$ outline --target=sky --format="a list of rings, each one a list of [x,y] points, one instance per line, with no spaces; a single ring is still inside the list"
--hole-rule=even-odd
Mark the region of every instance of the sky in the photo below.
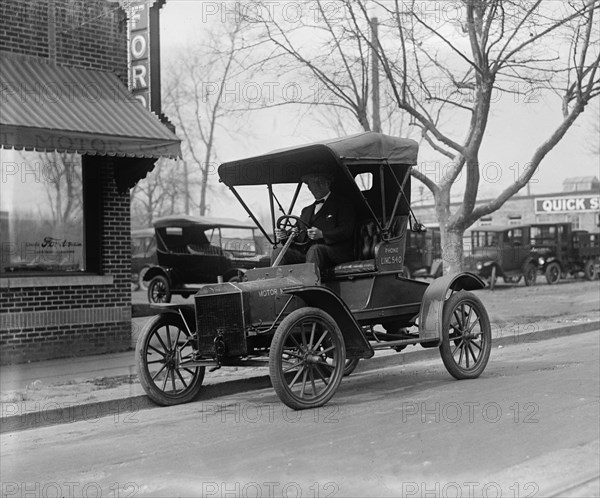
[[[559,100],[550,96],[543,97],[525,89],[525,95],[497,94],[480,157],[483,166],[479,198],[492,197],[514,180],[516,175],[522,171],[537,146],[547,139],[549,133],[561,120]],[[323,126],[316,116],[308,114],[301,115],[291,107],[279,107],[274,110],[263,110],[247,117],[247,126],[226,137],[226,146],[220,143],[219,158],[221,162],[256,155],[283,147],[335,136],[335,132]],[[530,192],[535,195],[561,191],[564,178],[578,176],[600,176],[599,158],[589,152],[591,142],[600,138],[592,136],[592,122],[599,119],[600,112],[585,112],[572,127],[560,143],[548,154],[530,183]],[[232,12],[225,2],[192,0],[168,0],[161,10],[161,47],[163,68],[171,55],[177,55],[201,39],[208,23],[219,22]],[[284,9],[289,18],[294,14],[293,9],[309,8],[305,2],[280,2],[270,3],[274,15],[283,15]],[[421,150],[418,168],[428,170],[437,161],[443,168],[444,160],[433,153]],[[285,75],[270,85],[277,91],[283,92],[291,77]],[[248,81],[246,87],[260,84],[265,92],[264,84]],[[463,137],[455,136],[458,141]]]

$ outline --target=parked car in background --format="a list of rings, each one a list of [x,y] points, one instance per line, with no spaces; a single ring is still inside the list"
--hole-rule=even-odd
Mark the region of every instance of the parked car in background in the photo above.
[[[152,303],[169,303],[172,295],[190,296],[200,288],[200,284],[215,283],[219,281],[232,282],[239,281],[247,269],[270,266],[270,257],[257,233],[258,229],[253,223],[224,218],[198,217],[183,215],[175,215],[158,219],[153,223],[156,242],[157,264],[146,271],[144,279],[148,286],[148,300]]]
[[[132,247],[131,254],[131,275],[133,290],[138,290],[140,287],[146,289],[148,283],[143,279],[149,268],[157,264],[156,246],[156,242],[153,228],[145,228],[131,231],[131,243]]]
[[[479,228],[471,230],[471,252],[464,260],[466,270],[473,272],[489,282],[489,287],[493,289],[498,277],[502,277],[506,283],[518,283],[523,276],[525,285],[529,286],[535,284],[538,269],[537,256],[531,252],[530,233],[530,225],[520,225],[518,226],[500,226]]]
[[[600,255],[599,234],[592,234],[582,230],[573,230],[570,221],[560,223],[540,223],[531,225],[531,244],[533,253],[537,256],[538,267],[545,276],[548,284],[556,284],[560,279],[564,278],[570,274],[574,276],[583,271],[585,279],[592,280],[597,278],[600,261]]]
[[[443,272],[443,266],[441,240],[441,232],[439,226],[427,226],[426,231],[416,232],[411,230],[407,231],[407,237],[405,259],[405,268],[404,273],[409,278],[437,278],[442,276]]]

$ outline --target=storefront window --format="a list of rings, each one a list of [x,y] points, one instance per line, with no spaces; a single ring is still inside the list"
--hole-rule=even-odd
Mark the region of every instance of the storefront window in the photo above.
[[[75,154],[46,152],[6,150],[1,149],[0,215],[0,275],[7,276],[15,274],[49,274],[86,271],[84,239],[82,168],[81,156]]]

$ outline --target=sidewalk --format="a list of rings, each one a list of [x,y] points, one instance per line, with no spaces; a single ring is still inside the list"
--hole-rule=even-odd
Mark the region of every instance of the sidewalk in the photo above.
[[[111,415],[123,416],[156,406],[145,394],[137,379],[134,350],[128,352],[38,362],[0,367],[0,433],[80,420],[89,420]],[[517,343],[529,342],[578,333],[600,330],[600,321],[596,312],[588,314],[557,317],[546,321],[530,323],[506,323],[501,327],[493,321],[493,349]],[[200,399],[208,399],[271,386],[267,369],[257,367],[235,368],[227,367],[207,374]],[[372,359],[361,361],[357,369],[358,373],[394,365],[400,365],[440,356],[437,348],[424,349],[417,346],[400,353],[389,351],[378,352]],[[137,334],[147,318],[133,319],[133,348]]]

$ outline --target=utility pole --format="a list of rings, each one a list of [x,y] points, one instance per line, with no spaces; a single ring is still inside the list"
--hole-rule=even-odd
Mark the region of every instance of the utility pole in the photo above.
[[[379,63],[376,49],[379,45],[378,36],[378,17],[374,17],[370,19],[371,35],[371,55],[372,83],[373,87],[372,94],[372,119],[373,131],[381,133],[380,103],[379,86]]]

